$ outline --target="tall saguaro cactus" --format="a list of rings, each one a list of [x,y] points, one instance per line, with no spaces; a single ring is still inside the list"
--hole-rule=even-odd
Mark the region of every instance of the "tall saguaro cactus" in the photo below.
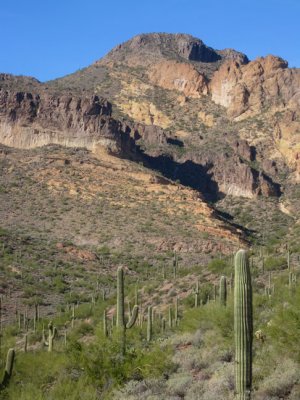
[[[226,306],[227,298],[227,283],[226,278],[225,276],[221,276],[220,281],[220,287],[219,292],[220,304],[224,306]]]
[[[152,338],[153,324],[152,326],[153,321],[152,308],[152,306],[148,306],[148,310],[147,327],[147,341],[150,342]]]
[[[199,303],[199,293],[200,295],[199,286],[199,282],[197,279],[196,284],[196,286],[194,290],[195,298],[195,308],[198,307]]]
[[[176,252],[177,251],[174,251],[173,262],[173,278],[176,279],[177,277],[178,261],[178,256]]]
[[[175,311],[174,315],[175,323],[176,327],[179,323],[179,302],[178,297],[177,295],[175,302]]]
[[[107,318],[107,313],[106,309],[104,309],[103,316],[103,332],[104,336],[106,336],[107,338],[108,334]]]
[[[251,277],[247,253],[243,250],[239,250],[235,256],[235,272],[234,295],[234,324],[235,346],[235,385],[239,400],[249,400],[251,397],[252,375],[252,349],[253,327],[252,304],[252,292]]]
[[[47,346],[48,346],[48,352],[52,352],[53,348],[53,342],[57,334],[57,328],[54,326],[52,321],[50,321],[48,325],[48,341],[44,340],[44,345]],[[45,338],[44,327],[43,329],[43,339]]]
[[[169,327],[172,328],[173,326],[173,317],[172,312],[172,308],[169,304],[168,317],[169,320],[168,324],[169,322]]]
[[[139,309],[138,305],[134,305],[132,310],[131,315],[127,323],[125,321],[125,308],[124,301],[125,303],[124,282],[124,272],[123,267],[119,267],[117,273],[117,320],[116,322],[117,328],[122,338],[122,352],[125,353],[125,340],[126,330],[132,328],[137,320]]]
[[[8,350],[5,368],[4,375],[1,383],[0,384],[0,389],[4,388],[8,385],[11,378],[13,369],[15,354],[15,350],[11,348],[11,349]]]

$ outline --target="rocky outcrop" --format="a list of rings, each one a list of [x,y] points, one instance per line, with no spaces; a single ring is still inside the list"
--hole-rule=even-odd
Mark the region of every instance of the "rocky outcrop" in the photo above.
[[[1,143],[10,146],[22,148],[29,148],[54,143],[71,146],[84,146],[91,149],[98,145],[104,145],[116,151],[120,143],[120,137],[122,129],[121,125],[111,118],[111,104],[105,100],[101,99],[97,96],[82,98],[67,96],[58,96],[43,94],[34,94],[26,92],[11,92],[4,90],[0,90],[0,137]]]
[[[292,180],[296,183],[300,183],[300,144],[299,140],[300,120],[300,112],[296,110],[287,109],[282,111],[275,114],[270,122],[274,126],[273,131],[274,139],[278,149],[284,157],[286,161],[290,168],[294,170]]]
[[[117,46],[102,59],[96,62],[96,65],[108,65],[112,66],[120,63],[132,66],[141,66],[148,67],[163,60],[175,60],[183,62],[191,62],[200,69],[206,64],[210,64],[209,69],[216,70],[224,60],[236,60],[242,63],[247,63],[248,59],[245,55],[232,49],[216,50],[205,45],[203,41],[190,35],[185,34],[151,33],[149,34],[141,34],[134,37],[130,40]]]
[[[223,64],[217,72],[215,72],[209,86],[211,95],[214,102],[227,108],[228,114],[231,118],[246,118],[261,112],[265,107],[281,107],[300,106],[300,69],[289,69],[287,62],[278,57],[270,56],[263,58],[259,58],[245,65],[243,65],[236,61],[228,61]]]
[[[211,151],[192,153],[187,153],[182,157],[159,154],[151,156],[145,154],[144,158],[146,165],[161,172],[167,177],[173,180],[177,180],[182,184],[190,187],[201,192],[205,199],[209,201],[215,201],[226,195],[249,198],[256,198],[257,196],[274,197],[279,197],[281,193],[280,185],[273,181],[263,170],[259,170],[253,167],[252,162],[255,161],[255,149],[244,141],[239,142],[235,142],[231,144],[232,148],[227,150],[219,151]]]
[[[218,188],[219,192],[228,195],[250,198],[254,198],[258,196],[273,197],[279,197],[281,192],[280,187],[277,183],[273,182],[271,178],[262,171],[257,170],[251,167],[247,162],[237,155],[236,155],[230,159],[230,162],[222,162],[222,160],[216,160],[211,170],[214,174],[214,178],[218,184]]]
[[[111,104],[106,100],[102,99],[97,96],[89,97],[75,97],[63,95],[59,96],[21,92],[12,92],[5,90],[0,90],[0,114],[1,118],[5,118],[7,122],[23,124],[36,122],[43,124],[45,127],[65,129],[74,129],[89,132],[97,132],[98,128],[99,116],[111,116]]]
[[[49,144],[57,144],[74,147],[85,147],[95,152],[100,147],[113,154],[133,158],[137,155],[137,148],[135,141],[142,139],[146,144],[153,145],[166,144],[166,137],[163,129],[155,125],[131,124],[114,119],[111,115],[112,107],[108,101],[97,96],[87,97],[74,97],[65,95],[59,96],[44,94],[34,94],[26,92],[10,92],[6,90],[0,90],[0,139],[1,143],[12,147],[28,149]]]
[[[214,62],[220,60],[221,56],[217,52],[211,48],[206,46],[200,39],[194,38],[187,35],[176,35],[175,38],[179,55],[186,59],[191,61],[210,62]]]
[[[132,131],[131,136],[136,140],[142,139],[146,143],[150,146],[165,145],[167,142],[167,137],[164,130],[160,127],[155,125],[150,125],[136,124],[132,127]]]
[[[205,156],[194,156],[193,161],[198,164],[202,165],[206,170],[206,174],[210,181],[208,189],[213,193],[212,189],[214,189],[215,196],[219,198],[223,195],[230,195],[239,197],[254,198],[258,196],[273,197],[279,197],[281,192],[280,186],[276,183],[265,173],[252,167],[250,161],[254,160],[252,150],[244,145],[247,150],[246,154],[243,150],[243,156],[241,156],[240,148],[233,145],[233,150],[236,150],[234,155],[226,152],[208,154]]]
[[[153,84],[169,90],[176,90],[183,93],[186,97],[199,97],[204,94],[208,94],[208,81],[204,74],[199,73],[195,67],[189,64],[175,61],[164,61],[154,65],[149,72],[149,79]]]
[[[147,125],[155,125],[159,126],[163,128],[167,128],[171,124],[171,120],[151,102],[147,101],[142,101],[128,100],[127,102],[122,103],[117,102],[119,108],[135,121]]]
[[[239,140],[235,140],[232,144],[232,148],[234,149],[235,153],[242,157],[244,159],[250,162],[255,160],[256,156],[256,151],[254,146],[250,146],[248,142],[246,140],[240,139]]]
[[[178,161],[163,157],[157,150],[151,157],[141,151],[139,145],[141,140],[148,146],[157,148],[168,143],[180,143],[175,139],[169,138],[160,126],[118,121],[111,116],[112,108],[109,102],[96,96],[79,98],[65,95],[59,97],[43,93],[39,94],[34,94],[26,92],[12,92],[0,90],[0,139],[3,144],[14,147],[23,148],[31,148],[51,144],[57,144],[75,147],[85,147],[97,153],[102,149],[112,154],[143,162],[175,180],[178,179],[183,183],[206,194],[210,198],[217,198],[222,193],[246,197],[254,197],[258,195],[272,196],[280,194],[279,188],[264,173],[254,170],[249,163],[255,159],[255,151],[246,141],[238,140],[231,144],[235,154],[231,156],[225,153],[217,153],[207,154],[203,157],[186,154],[186,158]]]

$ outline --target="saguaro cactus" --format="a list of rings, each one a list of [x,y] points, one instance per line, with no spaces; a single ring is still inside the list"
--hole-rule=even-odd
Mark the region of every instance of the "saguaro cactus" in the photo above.
[[[24,348],[23,346],[24,352],[27,352],[28,344],[28,334],[27,332],[24,336]]]
[[[214,302],[216,302],[217,298],[217,287],[215,283],[214,286],[214,295],[213,293],[214,297]]]
[[[220,281],[220,287],[219,292],[220,304],[224,306],[226,306],[227,298],[227,283],[226,278],[225,276],[221,276]]]
[[[175,314],[174,312],[175,316],[174,314],[175,323],[176,327],[179,323],[179,302],[178,297],[176,297],[175,304]]]
[[[72,320],[71,324],[72,328],[74,328],[75,320],[75,305],[73,302],[72,307],[72,311],[71,322]]]
[[[11,349],[8,350],[5,368],[4,375],[2,381],[2,382],[0,385],[0,389],[3,388],[4,388],[8,385],[12,375],[14,361],[15,355],[15,350],[11,348]]]
[[[173,321],[172,308],[173,307],[169,306],[169,314],[168,312],[169,320],[169,327],[172,328],[173,326]]]
[[[50,321],[48,325],[48,341],[44,340],[44,345],[47,346],[48,346],[48,352],[52,352],[53,348],[53,342],[57,334],[57,328],[54,326],[52,321]],[[44,327],[43,330],[43,338],[45,337],[44,332]]]
[[[108,334],[107,318],[107,313],[106,308],[103,313],[103,332],[104,336],[106,336],[107,338]]]
[[[177,277],[178,260],[178,256],[176,252],[177,251],[174,251],[173,262],[173,278],[176,279]]]
[[[198,307],[199,303],[199,293],[200,295],[199,286],[199,282],[197,279],[195,290],[194,288],[195,300],[195,308]]]
[[[235,385],[239,400],[249,400],[251,397],[252,375],[252,348],[253,328],[252,305],[252,292],[251,277],[247,253],[243,250],[239,250],[235,256],[235,273],[234,296],[234,323],[235,345]]]
[[[148,306],[148,310],[147,327],[147,341],[150,342],[152,338],[153,325],[152,324],[153,320],[152,319],[153,315],[152,314],[152,306]]]
[[[130,318],[126,324],[125,319],[125,308],[124,303],[125,299],[124,288],[124,272],[123,267],[119,267],[117,273],[117,320],[116,322],[117,328],[121,334],[122,340],[122,350],[125,354],[125,342],[126,330],[132,328],[137,320],[139,308],[138,305],[134,305],[131,314]]]

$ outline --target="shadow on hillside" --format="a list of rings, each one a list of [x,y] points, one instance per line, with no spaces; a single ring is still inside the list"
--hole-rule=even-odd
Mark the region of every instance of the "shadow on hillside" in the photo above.
[[[219,190],[218,184],[212,179],[212,175],[209,171],[212,165],[203,166],[195,163],[189,160],[181,164],[173,160],[171,156],[164,155],[154,156],[150,156],[142,152],[144,160],[144,165],[160,172],[167,178],[173,181],[179,181],[183,185],[193,189],[201,193],[202,198],[207,202],[214,203],[224,196]],[[233,221],[233,216],[227,213],[221,211],[214,208],[215,215],[221,220],[227,223],[233,228],[237,229],[243,232],[247,235],[253,235],[254,231],[246,228],[234,222]]]
[[[178,182],[183,185],[198,191],[200,192],[204,200],[208,202],[214,202],[220,199],[220,195],[218,185],[212,178],[212,175],[209,171],[212,165],[203,166],[192,161],[188,160],[183,163],[180,163],[174,160],[171,156],[165,155],[153,156],[143,153],[143,159],[145,166],[158,171],[167,178]]]

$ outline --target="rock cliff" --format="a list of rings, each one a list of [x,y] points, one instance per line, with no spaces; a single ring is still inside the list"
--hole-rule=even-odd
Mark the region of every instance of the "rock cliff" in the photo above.
[[[300,95],[299,91],[300,83],[300,71],[297,69],[289,69],[287,62],[278,57],[270,56],[263,58],[259,58],[251,62],[246,65],[242,65],[235,61],[226,61],[214,75],[210,83],[210,91],[213,101],[227,108],[228,115],[233,118],[246,118],[257,114],[267,107],[279,108],[286,107],[300,107]]]

